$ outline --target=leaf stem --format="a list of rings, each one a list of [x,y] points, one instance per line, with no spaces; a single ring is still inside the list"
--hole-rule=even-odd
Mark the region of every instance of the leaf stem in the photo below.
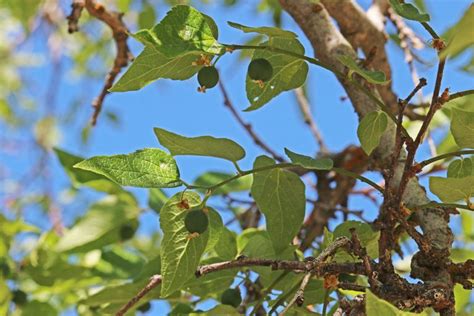
[[[371,186],[383,194],[384,193],[384,189],[377,184],[371,180],[354,172],[341,168],[335,167],[331,169],[331,170],[342,175],[348,176],[359,180]]]
[[[443,159],[455,156],[460,156],[470,154],[474,154],[474,150],[459,150],[461,151],[451,152],[447,153],[436,156],[418,163],[418,166],[422,168],[426,166],[439,160],[443,160]]]
[[[425,204],[424,204],[416,206],[409,208],[412,210],[419,210],[434,207],[456,208],[465,209],[465,210],[474,211],[474,210],[473,206],[460,204],[452,203],[441,203],[433,201],[430,202]]]
[[[450,95],[449,100],[450,101],[454,100],[454,99],[469,95],[474,94],[474,89],[468,89],[470,90],[466,90],[454,93]]]
[[[439,35],[436,32],[427,22],[421,22],[421,24],[428,32],[434,39],[440,39]]]
[[[263,167],[242,171],[242,170],[236,175],[222,181],[213,185],[207,187],[188,184],[186,182],[182,181],[185,186],[189,189],[194,189],[198,188],[207,190],[206,196],[211,195],[213,191],[220,187],[225,185],[242,177],[252,174],[264,171],[275,169],[285,169],[289,168],[302,167],[296,164],[290,163],[280,163],[278,164],[268,165]],[[371,186],[383,194],[384,189],[377,184],[371,180],[363,176],[348,170],[342,168],[334,167],[331,170],[335,172],[352,178],[357,179]]]

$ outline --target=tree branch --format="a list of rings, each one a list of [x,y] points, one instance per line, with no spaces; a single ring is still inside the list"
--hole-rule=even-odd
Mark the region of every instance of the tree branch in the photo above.
[[[127,66],[129,61],[133,58],[127,43],[128,35],[128,30],[122,20],[122,14],[117,12],[112,12],[106,9],[102,4],[98,3],[94,0],[73,1],[71,14],[67,17],[68,21],[68,31],[71,33],[78,31],[78,23],[83,7],[87,10],[90,15],[103,22],[111,29],[116,46],[116,55],[113,66],[107,75],[102,90],[96,99],[92,103],[94,110],[91,121],[91,125],[96,125],[98,117],[101,111],[104,100],[109,90],[112,86],[117,76],[120,72],[122,68]]]
[[[196,277],[200,277],[213,272],[229,269],[242,267],[261,266],[271,267],[274,270],[285,270],[292,271],[296,273],[306,272],[310,272],[314,275],[321,275],[325,273],[338,273],[342,272],[347,273],[364,273],[362,266],[356,263],[344,263],[340,264],[334,263],[323,263],[340,248],[349,245],[351,241],[346,237],[339,237],[324,250],[316,259],[308,261],[298,261],[251,258],[239,258],[235,260],[227,261],[205,265],[198,268],[195,273]],[[117,312],[115,316],[122,316],[150,291],[162,282],[162,275],[155,275],[150,278],[149,283]]]
[[[304,121],[309,128],[315,139],[319,147],[319,150],[324,153],[328,153],[329,151],[325,143],[317,125],[313,118],[311,111],[311,107],[304,93],[303,89],[300,87],[293,90],[299,107],[303,115]]]
[[[231,101],[227,91],[222,81],[219,81],[219,87],[221,91],[222,95],[224,99],[224,105],[228,108],[232,115],[237,121],[246,131],[253,140],[255,144],[271,155],[272,157],[281,162],[285,161],[281,156],[272,149],[257,135],[253,129],[251,124],[245,122],[236,109]]]

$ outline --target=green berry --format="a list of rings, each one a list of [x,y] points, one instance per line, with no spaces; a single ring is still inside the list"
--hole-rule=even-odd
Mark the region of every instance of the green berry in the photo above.
[[[24,292],[20,290],[15,290],[13,293],[12,302],[16,304],[17,305],[25,305],[27,302],[27,294]]]
[[[219,75],[217,69],[213,66],[208,66],[200,69],[198,73],[198,81],[201,87],[208,89],[212,88],[217,85],[217,84],[219,80]]]
[[[268,60],[261,58],[253,60],[252,60],[248,68],[248,75],[252,80],[265,82],[271,79],[273,75],[273,68],[271,64]]]
[[[234,306],[232,307],[236,308],[240,305],[242,301],[241,294],[238,288],[234,289],[229,288],[224,291],[221,296],[221,300],[222,304],[227,305]]]
[[[136,309],[139,311],[143,313],[144,313],[150,310],[151,309],[151,305],[148,301],[147,303],[141,305]]]
[[[130,239],[134,236],[136,229],[130,224],[125,224],[120,227],[120,233],[119,231],[120,237],[120,239],[123,241]]]
[[[200,234],[206,231],[208,227],[209,222],[207,214],[205,213],[201,210],[190,210],[186,215],[184,220],[186,229],[191,233],[198,233]]]

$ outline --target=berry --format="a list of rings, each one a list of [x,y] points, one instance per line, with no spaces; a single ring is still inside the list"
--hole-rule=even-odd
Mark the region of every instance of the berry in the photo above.
[[[232,307],[236,308],[240,305],[242,301],[241,294],[238,288],[234,289],[230,288],[224,291],[221,296],[221,300],[222,304],[227,305],[234,306]]]
[[[253,60],[252,60],[248,68],[248,75],[252,80],[265,82],[271,79],[273,74],[273,68],[271,64],[268,60],[261,58]]]
[[[25,305],[27,302],[27,294],[24,292],[20,290],[15,290],[13,293],[12,302],[16,304],[17,305]]]
[[[136,229],[130,224],[125,224],[120,227],[120,233],[119,231],[120,237],[120,239],[123,241],[130,239],[134,236],[135,232]]]
[[[205,232],[208,227],[209,222],[208,217],[202,210],[191,210],[186,214],[185,219],[185,226],[187,230],[191,233],[197,233],[201,234],[201,233]]]
[[[201,87],[205,88],[206,89],[212,88],[217,85],[217,84],[219,80],[219,75],[217,69],[213,66],[208,66],[201,68],[198,73],[198,81]]]
[[[148,301],[147,303],[141,305],[136,309],[139,311],[143,313],[144,313],[150,310],[151,309],[151,305]]]

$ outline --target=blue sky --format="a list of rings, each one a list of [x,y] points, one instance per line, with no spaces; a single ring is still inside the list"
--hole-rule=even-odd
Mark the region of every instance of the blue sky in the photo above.
[[[63,139],[59,147],[85,156],[118,154],[131,152],[142,148],[159,146],[152,127],[160,127],[187,136],[209,135],[233,139],[246,149],[247,155],[240,165],[245,169],[250,168],[255,158],[262,153],[223,105],[223,98],[218,88],[212,89],[203,94],[196,91],[198,81],[194,78],[187,81],[160,80],[137,92],[115,93],[108,96],[105,102],[105,109],[118,113],[122,123],[119,128],[107,123],[103,115],[93,130],[90,144],[81,148],[77,128],[62,127]],[[356,136],[357,118],[349,102],[339,100],[345,94],[333,75],[325,70],[310,66],[308,90],[316,121],[329,148],[333,151],[341,150],[350,144],[359,144]],[[241,113],[245,120],[252,124],[257,133],[274,149],[283,154],[283,147],[312,156],[318,149],[312,136],[304,124],[292,93],[286,91],[258,111]],[[214,18],[219,26],[220,40],[225,43],[242,43],[250,37],[226,25],[226,21],[232,21],[253,26],[272,25],[271,16],[255,12],[257,1],[241,1],[234,9],[224,9],[219,5],[200,5],[196,7]],[[249,106],[245,94],[245,75],[248,61],[240,61],[237,54],[223,56],[218,65],[222,79],[236,108],[242,110]],[[59,89],[58,107],[65,112],[71,100],[81,95],[82,109],[78,115],[81,119],[89,117],[92,111],[89,105],[101,87],[103,81],[97,80],[86,83],[67,80]],[[427,1],[433,27],[440,33],[456,22],[470,4],[468,0]],[[183,178],[189,182],[203,172],[210,170],[233,171],[233,166],[227,162],[211,158],[191,157],[178,157],[177,161]],[[413,86],[402,52],[390,41],[388,45],[390,63],[393,68],[393,82],[395,91],[401,96],[406,96]],[[456,70],[465,57],[448,64],[443,87],[451,87],[454,92],[471,88],[474,80]],[[52,173],[55,179],[55,189],[57,194],[67,185],[68,181],[58,163],[53,159]],[[289,16],[284,14],[283,27],[298,33],[308,55],[313,56],[313,51],[307,40]],[[147,233],[158,229],[158,218],[150,212],[143,215],[140,233]],[[46,66],[28,72],[41,88],[44,84],[43,78],[48,78],[50,71]],[[419,74],[428,78],[428,85],[423,91],[432,91],[435,69],[418,66]],[[82,212],[72,205],[65,207],[63,215],[67,223],[71,223],[75,217]],[[39,211],[32,211],[28,216],[29,221],[47,226],[49,222],[41,216]],[[352,201],[354,206],[371,208],[372,218],[374,214],[373,206],[363,199],[355,197]],[[134,190],[144,206],[146,201],[146,190]],[[14,163],[20,171],[30,163],[27,158]],[[131,46],[135,56],[141,51],[141,45],[131,40]],[[413,23],[408,23],[418,30],[424,41],[429,38],[425,31]],[[426,60],[435,61],[435,54],[424,54]],[[67,73],[72,64],[65,60],[63,66]],[[19,158],[6,156],[5,161],[10,163]],[[165,9],[159,7],[159,18],[163,17]],[[34,48],[41,51],[44,47],[37,43]],[[372,1],[363,1],[364,7]],[[161,309],[158,315],[164,313],[166,309]],[[165,308],[160,304],[155,307]]]

